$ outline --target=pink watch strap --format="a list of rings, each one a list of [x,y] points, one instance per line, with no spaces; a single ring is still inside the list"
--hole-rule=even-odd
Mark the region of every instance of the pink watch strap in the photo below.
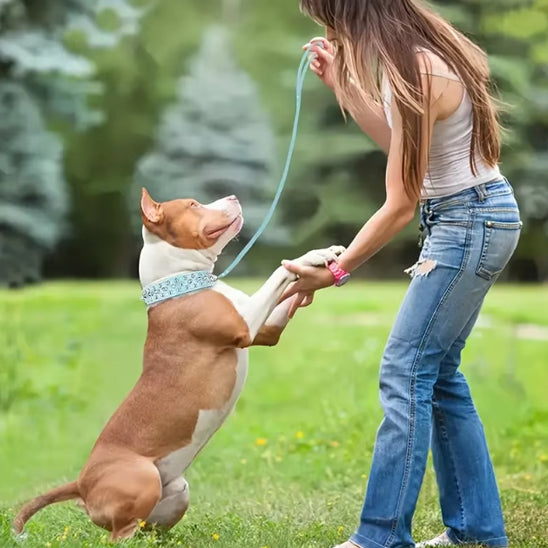
[[[339,285],[341,281],[347,279],[350,275],[350,273],[341,268],[336,261],[332,261],[326,265],[332,274],[334,278],[334,285]]]

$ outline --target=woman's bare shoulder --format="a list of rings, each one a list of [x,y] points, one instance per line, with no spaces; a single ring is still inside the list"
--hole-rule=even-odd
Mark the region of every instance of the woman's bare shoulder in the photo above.
[[[445,78],[451,80],[460,81],[459,75],[455,73],[441,56],[425,48],[417,48],[416,58],[419,64],[419,69],[421,73],[430,76]]]

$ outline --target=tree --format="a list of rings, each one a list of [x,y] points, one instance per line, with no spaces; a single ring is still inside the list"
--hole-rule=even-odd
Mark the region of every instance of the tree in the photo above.
[[[39,275],[42,255],[53,246],[58,236],[67,205],[67,201],[61,165],[61,145],[59,139],[45,129],[41,114],[26,90],[19,84],[7,81],[0,83],[0,141],[3,145],[0,154],[0,191],[2,198],[0,202],[0,248],[1,282],[9,284],[19,284],[25,281],[35,281]]]
[[[0,133],[3,137],[0,170],[0,199],[3,214],[0,226],[0,285],[16,286],[39,280],[44,255],[50,250],[61,236],[68,206],[68,201],[62,166],[62,148],[60,142],[46,127],[45,114],[64,117],[77,129],[98,121],[98,114],[86,106],[87,95],[96,88],[92,83],[93,65],[86,57],[71,52],[65,45],[65,35],[70,30],[77,34],[84,30],[86,39],[90,45],[104,45],[107,36],[114,38],[131,31],[134,27],[128,22],[136,20],[139,13],[121,0],[97,0],[91,4],[83,0],[45,0],[38,2],[27,0],[3,0],[0,4],[0,72]],[[96,13],[105,11],[119,14],[124,23],[108,34],[95,24]]]
[[[272,182],[272,169],[274,154],[274,139],[270,124],[260,105],[256,88],[250,77],[237,68],[231,48],[228,31],[215,25],[205,32],[200,49],[190,64],[189,75],[180,79],[177,89],[177,101],[165,110],[158,130],[153,150],[143,157],[136,168],[133,190],[130,197],[136,233],[140,234],[141,221],[136,205],[141,187],[146,187],[156,200],[162,201],[183,197],[192,197],[206,204],[229,194],[236,194],[243,204],[246,221],[242,236],[249,239],[263,220],[273,195]],[[283,242],[287,236],[283,230],[273,224],[265,235],[265,241],[272,243]]]

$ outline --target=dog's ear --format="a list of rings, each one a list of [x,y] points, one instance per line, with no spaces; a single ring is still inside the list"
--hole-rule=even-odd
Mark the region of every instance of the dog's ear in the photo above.
[[[143,219],[145,222],[147,221],[151,223],[156,224],[160,223],[163,219],[163,212],[162,205],[154,201],[146,189],[142,188],[141,208]]]

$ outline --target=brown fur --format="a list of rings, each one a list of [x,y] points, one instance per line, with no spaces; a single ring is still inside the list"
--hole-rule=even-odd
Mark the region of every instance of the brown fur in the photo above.
[[[278,344],[280,338],[285,326],[264,325],[260,330],[253,342],[253,346],[274,346]]]
[[[61,502],[79,497],[80,493],[78,487],[77,482],[72,482],[54,489],[45,494],[35,498],[22,507],[22,508],[16,517],[13,524],[14,531],[18,534],[22,532],[25,522],[34,514],[46,506],[57,502]]]

